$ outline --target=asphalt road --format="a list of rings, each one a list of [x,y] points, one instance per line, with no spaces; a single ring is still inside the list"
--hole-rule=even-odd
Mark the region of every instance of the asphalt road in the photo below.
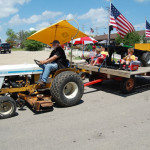
[[[36,149],[45,150],[45,149],[52,150],[150,150],[150,82],[150,78],[146,78],[146,79],[138,77],[137,79],[138,83],[135,92],[130,95],[122,95],[120,91],[119,84],[113,81],[105,81],[101,86],[87,87],[85,89],[84,95],[80,103],[76,106],[68,108],[64,108],[54,107],[53,111],[41,114],[35,114],[26,106],[24,111],[17,110],[16,116],[5,120],[0,120],[0,150],[38,150]],[[21,59],[27,61],[24,63],[31,63],[35,57],[39,58],[48,56],[48,52],[38,52],[34,55],[29,52],[16,52],[11,55],[0,55],[0,64],[20,63]]]

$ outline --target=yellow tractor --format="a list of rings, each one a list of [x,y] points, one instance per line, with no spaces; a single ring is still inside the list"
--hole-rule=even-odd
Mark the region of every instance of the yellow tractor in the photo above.
[[[136,56],[138,56],[140,61],[142,62],[142,65],[147,67],[150,66],[150,43],[144,43],[142,44],[135,44],[135,52]]]
[[[58,105],[64,107],[69,107],[78,104],[82,97],[84,90],[84,86],[81,78],[76,71],[76,69],[70,68],[59,70],[50,74],[48,81],[45,88],[43,89],[40,85],[36,84],[42,71],[37,65],[30,64],[28,65],[18,65],[0,66],[0,96],[1,94],[0,101],[0,118],[6,118],[10,117],[14,115],[16,111],[16,105],[17,105],[21,108],[23,108],[26,102],[32,106],[32,107],[35,112],[46,111],[52,110],[54,101]]]
[[[52,109],[53,103],[57,103],[60,106],[65,107],[69,107],[78,104],[82,97],[84,90],[84,86],[81,78],[78,71],[72,67],[72,49],[71,52],[71,67],[66,69],[58,70],[50,74],[48,81],[44,90],[40,85],[36,84],[43,70],[36,64],[18,65],[12,65],[0,66],[0,118],[6,118],[10,117],[14,115],[16,111],[16,104],[21,108],[23,108],[26,102],[31,105],[33,109],[37,112],[42,111],[47,111]],[[27,39],[34,40],[42,42],[51,46],[50,44],[54,40],[58,39],[61,45],[75,38],[86,37],[87,35],[83,33],[78,29],[73,26],[66,20],[63,20],[51,26],[41,30],[32,35]]]

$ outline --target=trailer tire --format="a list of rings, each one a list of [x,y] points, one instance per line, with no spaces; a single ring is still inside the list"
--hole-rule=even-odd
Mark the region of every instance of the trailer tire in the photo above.
[[[53,99],[59,106],[66,107],[70,107],[75,105],[78,104],[81,99],[83,95],[84,90],[84,86],[82,80],[79,75],[71,71],[66,71],[57,75],[54,79],[52,83],[52,85],[50,91]]]
[[[16,111],[16,103],[14,99],[8,96],[4,96],[0,97],[0,118],[3,119],[9,118],[13,116],[14,116],[14,115]]]
[[[145,52],[147,53],[143,53],[141,58],[142,64],[144,67],[149,67],[150,65],[150,52]]]
[[[133,77],[129,78],[131,79],[126,79],[126,78],[121,81],[121,87],[120,87],[123,94],[128,94],[134,91],[135,87],[135,78]]]

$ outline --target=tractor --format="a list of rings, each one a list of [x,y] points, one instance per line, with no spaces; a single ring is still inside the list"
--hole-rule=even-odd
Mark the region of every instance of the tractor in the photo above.
[[[4,119],[7,118],[14,116],[16,111],[16,106],[20,107],[22,110],[26,103],[27,103],[31,106],[34,111],[35,112],[39,112],[48,111],[52,110],[54,102],[55,103],[62,107],[70,107],[75,105],[78,104],[81,99],[83,95],[84,90],[84,86],[83,82],[76,69],[72,68],[61,69],[51,73],[45,88],[42,87],[36,83],[38,80],[42,71],[43,70],[37,66],[39,65],[33,64],[29,64],[27,65],[14,65],[0,66],[0,118]]]

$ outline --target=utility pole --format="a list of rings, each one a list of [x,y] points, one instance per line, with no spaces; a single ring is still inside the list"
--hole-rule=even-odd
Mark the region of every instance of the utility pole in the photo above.
[[[99,33],[99,30],[98,32],[99,28],[97,26],[95,30],[96,30],[96,34],[98,37]]]
[[[83,24],[82,26],[82,30],[84,33],[85,29],[85,24]]]

